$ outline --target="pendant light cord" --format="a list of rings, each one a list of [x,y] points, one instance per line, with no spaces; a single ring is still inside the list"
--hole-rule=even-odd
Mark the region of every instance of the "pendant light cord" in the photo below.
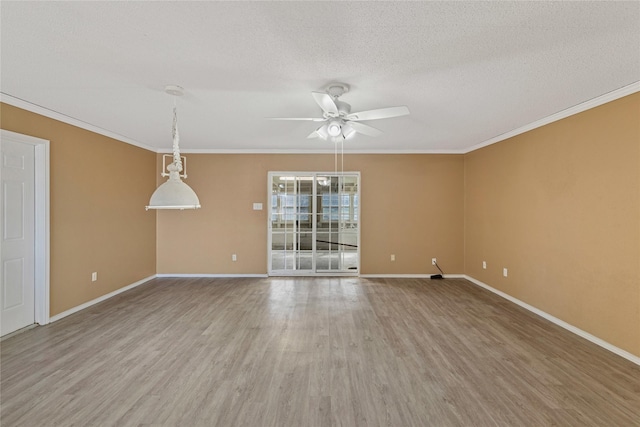
[[[337,176],[337,142],[334,142],[334,172]]]
[[[182,162],[179,149],[179,134],[177,120],[177,101],[178,100],[174,99],[173,120],[173,127],[172,131],[173,141],[173,160],[174,164],[178,167],[178,171],[181,172],[183,168],[182,167]]]
[[[341,160],[341,173],[344,174],[344,137],[342,137],[340,141],[341,146],[340,150]],[[338,157],[337,159],[338,151],[337,142],[338,141],[334,142],[334,172],[337,176],[338,171],[337,167],[338,163]]]

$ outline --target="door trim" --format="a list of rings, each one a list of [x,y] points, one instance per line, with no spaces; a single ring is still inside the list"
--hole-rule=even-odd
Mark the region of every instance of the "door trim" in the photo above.
[[[34,146],[35,158],[35,175],[34,179],[35,191],[35,249],[34,253],[35,259],[35,299],[34,322],[43,326],[50,322],[50,141],[1,129],[0,130],[0,140],[9,140]]]

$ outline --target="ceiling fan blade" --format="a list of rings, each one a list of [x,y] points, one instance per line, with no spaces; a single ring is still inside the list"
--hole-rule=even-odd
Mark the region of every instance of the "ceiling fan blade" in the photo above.
[[[317,122],[326,121],[326,119],[324,118],[266,118],[269,120],[273,120],[300,121],[313,121]]]
[[[348,124],[357,132],[366,135],[374,137],[378,136],[383,133],[379,130],[370,126],[365,124],[352,121]]]
[[[307,139],[313,139],[321,137],[315,129],[312,133],[307,136]]]
[[[333,114],[338,115],[339,113],[338,108],[333,100],[329,94],[321,92],[312,92],[314,99],[324,112]]]
[[[399,106],[397,107],[391,107],[352,113],[346,116],[346,120],[372,120],[388,118],[402,116],[410,114],[408,107],[404,106]]]

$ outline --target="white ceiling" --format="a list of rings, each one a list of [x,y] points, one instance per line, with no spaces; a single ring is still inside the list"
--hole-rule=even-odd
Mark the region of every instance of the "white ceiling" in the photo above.
[[[174,2],[13,2],[1,1],[1,91],[6,99],[23,100],[121,136],[125,140],[162,151],[170,148],[173,99],[162,91],[166,84],[182,85],[187,93],[177,101],[183,151],[333,151],[332,142],[305,139],[316,123],[269,121],[267,117],[319,117],[322,113],[309,92],[323,90],[331,81],[347,82],[352,90],[340,99],[352,105],[352,112],[407,104],[412,115],[367,123],[385,132],[376,138],[359,135],[345,143],[345,151],[392,152],[460,152],[568,108],[640,81],[640,2]]]

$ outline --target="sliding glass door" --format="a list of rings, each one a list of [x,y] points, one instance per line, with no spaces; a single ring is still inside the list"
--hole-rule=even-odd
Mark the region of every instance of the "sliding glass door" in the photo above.
[[[279,175],[270,175],[271,185],[270,195],[271,199],[269,212],[270,242],[269,272],[305,272],[309,273],[313,272],[313,251],[314,247],[313,236],[313,176],[301,177],[293,175]]]
[[[332,275],[357,274],[359,270],[359,209],[360,205],[359,182],[360,178],[359,173],[321,173],[269,172],[269,194],[271,203],[269,205],[269,275]]]

